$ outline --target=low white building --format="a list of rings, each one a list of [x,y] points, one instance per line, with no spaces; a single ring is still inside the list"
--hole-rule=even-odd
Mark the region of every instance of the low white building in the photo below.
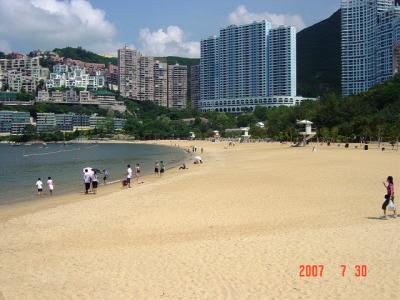
[[[38,102],[49,102],[50,100],[50,95],[48,91],[46,90],[42,90],[38,91],[38,94],[36,100]]]
[[[102,72],[97,71],[95,75],[91,75],[87,73],[85,69],[78,66],[55,65],[49,79],[47,80],[46,85],[47,89],[54,88],[59,88],[63,87],[70,88],[80,88],[92,90],[96,90],[105,86],[105,78]]]
[[[246,109],[254,110],[256,106],[261,106],[269,108],[277,107],[282,106],[294,106],[298,105],[303,101],[312,100],[310,101],[315,101],[315,98],[306,98],[299,96],[273,96],[269,97],[250,97],[235,99],[223,99],[217,100],[201,101],[200,104],[199,109],[204,112],[211,111],[223,112],[234,113],[240,113],[246,111]]]
[[[36,79],[31,76],[24,75],[22,72],[14,70],[7,72],[7,81],[8,87],[10,91],[19,92],[24,91],[28,93],[36,93],[37,81]]]

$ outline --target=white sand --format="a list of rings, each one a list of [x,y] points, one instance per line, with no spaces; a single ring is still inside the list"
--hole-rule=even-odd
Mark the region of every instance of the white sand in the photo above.
[[[198,148],[205,147],[204,165],[189,165],[189,171],[170,171],[161,179],[152,179],[130,190],[121,190],[91,199],[77,194],[74,200],[87,199],[53,207],[13,215],[0,223],[0,289],[5,299],[54,299],[85,298],[108,299],[400,299],[400,219],[381,220],[381,205],[385,191],[382,182],[388,175],[394,175],[398,189],[400,176],[400,153],[388,151],[384,153],[374,150],[366,151],[325,146],[312,153],[311,148],[294,149],[276,144],[261,144],[239,145],[230,149],[224,149],[225,144],[197,143]],[[325,265],[325,271],[322,278],[299,278],[299,266],[304,264]],[[367,278],[355,278],[354,265],[368,265]],[[341,264],[348,265],[349,269],[345,277],[341,275]]]

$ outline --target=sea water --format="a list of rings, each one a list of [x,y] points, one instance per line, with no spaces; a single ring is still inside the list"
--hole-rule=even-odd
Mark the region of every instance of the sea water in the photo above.
[[[90,167],[101,170],[108,169],[110,182],[120,180],[125,177],[127,164],[130,164],[133,170],[136,163],[140,163],[142,175],[153,171],[155,161],[164,161],[167,169],[181,163],[186,157],[185,152],[178,148],[165,146],[141,144],[40,144],[13,146],[0,143],[0,205],[35,199],[36,189],[35,184],[38,178],[42,179],[44,193],[47,193],[47,177],[52,177],[57,195],[83,190],[83,168]],[[99,181],[101,185],[103,175],[99,174]]]

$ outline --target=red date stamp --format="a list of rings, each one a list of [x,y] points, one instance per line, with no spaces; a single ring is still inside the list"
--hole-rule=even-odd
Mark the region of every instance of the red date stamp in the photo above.
[[[324,265],[300,265],[300,269],[299,276],[302,277],[323,277],[324,267]]]
[[[359,277],[367,277],[368,273],[368,270],[367,265],[357,265],[351,266],[345,265],[341,265],[340,268],[341,273],[340,273],[342,277],[350,276]],[[324,276],[325,266],[323,265],[300,265],[299,268],[299,277],[314,277],[314,278],[318,277],[322,278]]]

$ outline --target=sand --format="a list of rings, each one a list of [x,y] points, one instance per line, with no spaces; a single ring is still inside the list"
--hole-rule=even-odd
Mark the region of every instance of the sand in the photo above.
[[[371,150],[367,151],[323,146],[312,152],[310,148],[291,148],[286,145],[264,143],[240,145],[227,149],[225,143],[196,142],[197,147],[205,147],[204,165],[190,165],[187,171],[170,170],[163,178],[146,178],[144,184],[134,186],[131,190],[116,189],[94,197],[73,194],[68,201],[27,210],[8,208],[2,212],[0,223],[0,299],[69,299],[73,298],[120,299],[400,299],[400,218],[382,220],[380,207],[385,190],[381,182],[389,175],[393,175],[398,189],[400,176],[400,152]],[[324,265],[323,277],[299,277],[300,265]],[[367,265],[367,277],[355,277],[355,265]],[[347,272],[343,278],[341,265],[347,265]],[[190,146],[191,142],[179,142],[183,146]]]

